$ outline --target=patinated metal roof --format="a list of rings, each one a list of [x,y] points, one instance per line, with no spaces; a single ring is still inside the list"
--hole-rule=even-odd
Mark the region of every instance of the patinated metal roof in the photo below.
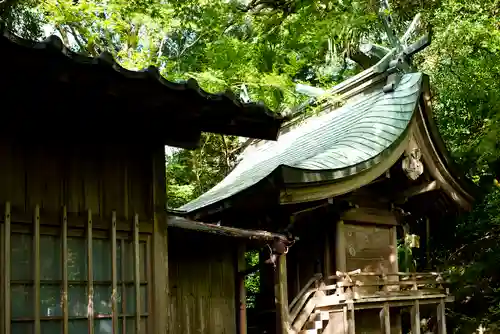
[[[299,183],[337,180],[354,175],[375,165],[397,145],[404,135],[414,114],[420,95],[422,84],[422,73],[411,73],[402,75],[400,82],[392,92],[384,92],[385,80],[348,99],[343,106],[307,119],[297,127],[281,135],[276,142],[262,142],[247,149],[243,154],[243,159],[225,179],[213,188],[195,200],[183,206],[179,210],[192,212],[224,200],[256,184],[278,169],[282,172],[284,183]]]
[[[150,135],[154,133],[166,144],[187,147],[195,146],[201,131],[212,132],[256,138],[275,140],[283,120],[281,116],[276,114],[260,103],[243,103],[230,92],[211,94],[201,89],[195,80],[179,83],[169,81],[160,75],[159,70],[152,66],[140,71],[130,71],[120,66],[109,53],[105,52],[97,57],[88,57],[69,50],[57,36],[52,36],[40,43],[23,39],[9,33],[0,33],[0,61],[2,65],[2,79],[0,83],[0,94],[4,105],[14,104],[17,110],[27,111],[36,109],[37,117],[41,114],[54,118],[59,111],[67,115],[70,112],[81,125],[90,118],[95,120],[84,125],[94,128],[98,123],[106,134],[119,127],[130,133],[134,131],[137,137],[141,128]],[[32,119],[32,114],[21,117],[26,120]],[[52,116],[43,110],[51,110]]]

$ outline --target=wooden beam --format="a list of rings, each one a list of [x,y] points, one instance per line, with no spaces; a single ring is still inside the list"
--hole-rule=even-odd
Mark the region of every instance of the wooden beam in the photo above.
[[[398,224],[397,220],[395,216],[391,211],[373,208],[359,207],[361,208],[354,208],[344,212],[341,216],[341,219],[345,221],[353,221],[363,223],[369,223],[386,225],[390,225],[394,226]]]
[[[5,251],[4,245],[5,239],[5,227],[3,223],[0,223],[0,273],[5,273]],[[5,334],[5,324],[4,309],[3,304],[0,308],[0,333]],[[3,302],[4,298],[4,282],[5,278],[4,275],[0,274],[0,302]]]
[[[383,307],[380,313],[381,331],[381,333],[388,334],[390,334],[391,330],[390,321],[390,312],[389,305],[388,303],[384,303]],[[414,334],[413,331],[412,334]]]
[[[88,312],[87,316],[88,318],[89,334],[94,334],[93,307],[93,252],[92,248],[93,244],[92,227],[92,213],[90,209],[88,209],[87,216],[86,240],[87,242],[87,256],[88,278],[87,276],[88,284]]]
[[[139,217],[137,213],[134,216],[133,249],[134,247],[134,282],[136,305],[135,320],[135,324],[136,334],[141,333],[140,327],[141,317],[141,307],[140,284],[140,263],[139,236]]]
[[[127,292],[126,294],[125,274],[125,270],[127,263],[126,253],[125,248],[126,250],[126,244],[124,239],[120,239],[121,247],[121,274],[120,272],[121,278],[121,289],[122,305],[121,310],[120,310],[122,314],[126,314],[127,313],[126,308],[127,299],[126,298]],[[126,333],[126,316],[122,317],[122,330]]]
[[[343,312],[343,320],[344,334],[348,334],[349,332],[349,325],[348,314],[348,310],[347,306],[343,306],[342,308]]]
[[[287,334],[290,328],[289,319],[288,303],[287,290],[287,276],[286,257],[286,253],[279,256],[277,267],[275,270],[275,289],[276,311],[276,334]]]
[[[119,313],[117,299],[118,295],[117,276],[117,242],[116,215],[116,211],[112,211],[111,234],[111,245],[112,267],[112,319],[113,333],[118,333],[118,315]]]
[[[348,333],[350,334],[354,334],[356,333],[355,328],[355,310],[354,305],[352,299],[351,301],[347,301],[348,317]]]
[[[344,228],[344,223],[341,219],[337,222],[336,235],[336,271],[346,272],[346,254]]]
[[[169,329],[168,327],[170,314],[169,313],[170,304],[169,297],[169,272],[167,214],[165,210],[166,204],[166,187],[165,164],[165,154],[163,145],[158,145],[152,155],[152,169],[153,181],[152,179],[153,219],[152,248],[153,276],[153,280],[154,294],[152,295],[154,307],[152,314],[154,321],[154,329],[150,332],[157,333],[167,333]]]
[[[11,250],[11,206],[10,202],[6,202],[5,207],[4,230],[5,234],[4,247],[4,273],[5,277],[4,286],[4,304],[5,334],[11,334],[11,289],[10,285],[11,271],[11,256],[10,258]]]
[[[419,300],[415,300],[414,304],[411,308],[411,333],[414,334],[421,334],[420,319],[420,304]]]
[[[324,270],[324,274],[323,272],[324,277],[329,277],[332,273],[332,269],[331,250],[330,246],[331,248],[330,238],[331,234],[330,233],[331,229],[327,228],[324,237],[324,264],[323,266]]]
[[[437,314],[438,330],[438,334],[446,334],[447,332],[446,324],[445,309],[445,300],[446,299],[442,298],[439,303],[437,307]]]
[[[41,334],[40,311],[40,252],[40,210],[38,205],[36,205],[34,211],[33,217],[34,233],[34,242],[33,246],[34,250],[34,269],[33,267],[34,273],[34,314],[34,334]]]
[[[69,334],[69,316],[68,293],[68,227],[67,210],[66,206],[63,207],[62,224],[62,258],[62,262],[63,296],[63,334]]]
[[[237,278],[238,298],[239,311],[238,322],[239,334],[247,334],[247,325],[246,302],[245,276],[245,275],[240,274],[245,271],[246,266],[245,255],[245,250],[246,248],[244,244],[239,244],[237,251]]]
[[[422,184],[411,187],[407,189],[402,193],[398,195],[396,195],[395,200],[396,203],[400,204],[404,203],[409,199],[412,197],[423,194],[428,192],[435,191],[440,189],[440,187],[439,183],[435,180],[434,181],[426,182]]]
[[[256,240],[268,242],[278,239],[286,243],[291,242],[284,235],[260,230],[250,230],[205,223],[193,221],[182,217],[174,216],[169,216],[167,221],[169,227],[179,228],[201,232],[214,234],[222,236],[240,238],[251,240]]]

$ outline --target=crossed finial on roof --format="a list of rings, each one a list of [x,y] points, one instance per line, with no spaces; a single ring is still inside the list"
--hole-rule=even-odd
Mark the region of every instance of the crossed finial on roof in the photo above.
[[[398,38],[395,31],[388,0],[380,0],[380,8],[379,15],[381,19],[389,41],[390,45],[396,56],[396,58],[401,58],[400,61],[404,61],[410,68],[411,66],[410,57],[421,51],[430,44],[430,32],[428,32],[414,43],[408,44],[412,36],[418,34],[420,27],[420,20],[421,16],[419,12],[414,18],[401,38]]]

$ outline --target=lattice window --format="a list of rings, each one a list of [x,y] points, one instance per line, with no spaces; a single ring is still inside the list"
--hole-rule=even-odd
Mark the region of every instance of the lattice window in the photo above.
[[[91,214],[85,227],[68,227],[67,219],[63,219],[62,227],[43,226],[36,208],[32,224],[14,222],[10,217],[8,208],[1,229],[2,252],[1,265],[2,273],[8,265],[11,273],[1,275],[2,279],[1,299],[2,303],[2,333],[22,334],[27,333],[43,334],[47,333],[96,334],[121,333],[146,333],[149,311],[150,251],[150,234],[139,234],[138,228],[134,227],[128,232],[116,230],[116,221],[110,222],[110,230],[93,229]],[[112,294],[115,285],[117,294]],[[137,217],[134,225],[139,226]]]

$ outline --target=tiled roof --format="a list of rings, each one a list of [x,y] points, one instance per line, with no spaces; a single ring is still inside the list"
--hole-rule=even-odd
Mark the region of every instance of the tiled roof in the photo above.
[[[401,80],[394,90],[386,93],[383,89],[384,81],[347,100],[343,106],[318,116],[310,117],[297,127],[281,135],[276,142],[263,142],[246,150],[241,161],[227,177],[213,188],[198,198],[183,206],[179,210],[192,212],[224,200],[258,183],[276,170],[280,168],[285,183],[312,182],[327,180],[331,181],[354,175],[375,165],[396,145],[406,131],[413,116],[419,99],[422,85],[422,73],[411,73],[402,75]]]
[[[90,57],[76,53],[67,48],[57,36],[51,36],[41,42],[26,40],[9,33],[0,33],[0,59],[3,67],[1,88],[3,97],[11,95],[9,89],[14,90],[14,85],[22,85],[25,96],[38,94],[42,95],[41,90],[45,90],[45,96],[49,95],[53,96],[61,91],[60,86],[65,85],[70,93],[82,97],[97,97],[102,101],[96,101],[92,109],[99,108],[106,109],[103,105],[107,102],[111,106],[119,104],[134,110],[140,109],[140,113],[133,116],[137,118],[142,117],[150,123],[157,122],[179,123],[191,127],[190,131],[203,131],[274,140],[284,119],[259,103],[244,103],[230,92],[212,94],[204,91],[193,78],[183,83],[171,82],[161,76],[158,69],[152,66],[140,71],[131,71],[120,66],[108,52],[103,52],[97,57]],[[16,96],[16,102],[21,105],[24,101]],[[72,109],[77,109],[78,105],[72,104]],[[75,101],[70,98],[66,96],[70,103]],[[42,98],[43,103],[49,103]]]

